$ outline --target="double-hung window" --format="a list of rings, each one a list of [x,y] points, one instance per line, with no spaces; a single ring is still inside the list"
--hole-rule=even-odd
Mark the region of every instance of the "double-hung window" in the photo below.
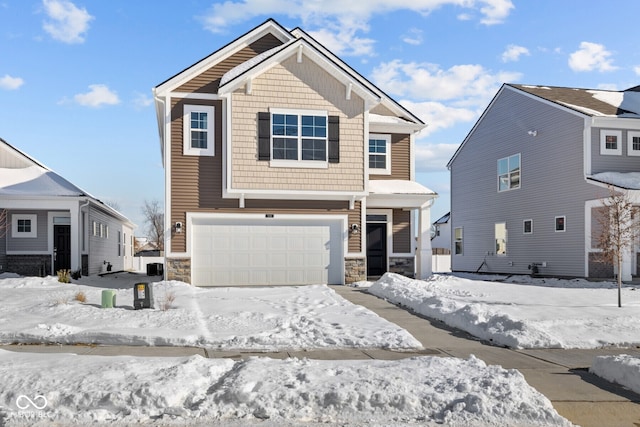
[[[622,131],[616,130],[612,130],[602,129],[600,132],[600,155],[622,155]]]
[[[454,230],[454,254],[457,255],[462,255],[463,253],[463,228],[461,227],[456,227]]]
[[[640,132],[636,131],[627,131],[627,154],[630,156],[640,156]]]
[[[501,222],[499,223],[495,223],[495,251],[496,255],[507,255],[507,232],[506,223]]]
[[[197,105],[185,105],[183,117],[183,136],[183,154],[188,155],[213,156],[215,152],[214,123],[214,116],[215,110],[213,106]]]
[[[509,157],[499,159],[497,163],[498,183],[498,191],[500,192],[520,188],[521,182],[521,158],[520,153]]]
[[[390,152],[391,140],[390,135],[371,134],[369,137],[369,164],[370,174],[376,174],[387,175],[391,174],[390,159]]]
[[[327,135],[328,126],[327,113],[318,111],[302,111],[272,110],[271,115],[271,159],[277,163],[281,161],[283,166],[291,166],[291,162],[298,162],[300,166],[315,167],[326,167],[328,150]]]

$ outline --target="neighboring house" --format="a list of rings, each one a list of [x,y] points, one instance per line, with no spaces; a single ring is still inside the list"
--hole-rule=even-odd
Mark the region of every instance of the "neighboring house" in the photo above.
[[[448,212],[433,223],[432,228],[431,246],[434,254],[449,254],[451,249],[451,234],[450,221],[451,213]]]
[[[0,138],[0,210],[6,212],[6,223],[1,225],[0,240],[0,272],[12,272],[24,275],[55,275],[60,269],[80,270],[83,276],[105,272],[110,264],[112,271],[130,270],[133,260],[133,224],[124,216],[98,200],[6,142]]]
[[[545,275],[583,277],[612,277],[613,269],[599,262],[596,240],[599,208],[608,194],[607,184],[613,184],[617,190],[635,193],[640,187],[627,178],[640,171],[640,95],[638,87],[623,91],[611,91],[556,87],[504,84],[447,165],[451,174],[452,270],[456,271],[519,274],[535,272]],[[636,249],[625,260],[622,276],[626,281],[637,271]]]
[[[269,20],[154,88],[165,176],[166,194],[165,270],[169,279],[177,279],[203,286],[228,285],[267,285],[353,282],[392,271],[423,277],[430,274],[429,208],[436,194],[414,181],[414,135],[425,126],[416,116],[397,103],[300,29],[288,31],[273,20]]]

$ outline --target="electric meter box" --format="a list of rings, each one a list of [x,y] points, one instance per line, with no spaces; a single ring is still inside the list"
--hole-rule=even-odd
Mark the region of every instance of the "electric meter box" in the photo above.
[[[154,308],[154,303],[152,290],[152,286],[146,282],[141,283],[136,283],[133,290],[134,298],[134,309]]]

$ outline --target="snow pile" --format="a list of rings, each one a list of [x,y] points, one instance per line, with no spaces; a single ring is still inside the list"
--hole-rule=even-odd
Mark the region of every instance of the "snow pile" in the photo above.
[[[315,360],[254,358],[236,362],[224,359],[207,359],[197,356],[186,358],[155,358],[80,356],[68,354],[41,355],[0,351],[0,375],[4,379],[0,394],[0,421],[5,420],[9,425],[65,423],[85,424],[99,422],[137,423],[155,421],[165,425],[221,421],[249,423],[265,420],[281,425],[305,424],[311,422],[357,425],[442,425],[476,426],[497,425],[540,426],[571,426],[569,422],[557,414],[548,399],[529,386],[518,371],[487,365],[473,357],[467,359],[422,357],[397,361],[319,361]]]
[[[617,289],[610,283],[600,283],[595,286],[578,287],[581,282],[539,279],[534,280],[522,275],[523,284],[514,283],[491,282],[447,275],[435,275],[425,281],[413,280],[396,274],[388,273],[368,288],[369,292],[397,304],[405,306],[422,315],[439,320],[451,326],[464,330],[481,339],[513,348],[597,348],[605,346],[631,346],[640,345],[640,335],[637,328],[640,323],[640,292],[636,292],[634,287],[623,288],[623,308],[617,308]],[[556,286],[570,285],[566,287],[552,287]]]
[[[0,343],[97,343],[101,344],[198,346],[229,350],[277,351],[282,350],[346,348],[383,348],[406,349],[422,348],[421,343],[405,330],[380,317],[366,308],[352,304],[324,285],[296,287],[246,288],[197,288],[181,282],[172,281],[152,283],[156,309],[133,310],[133,286],[115,289],[117,308],[101,309],[101,286],[110,284],[98,276],[80,279],[85,285],[59,283],[55,277],[39,278],[5,277],[0,280],[0,299],[2,306],[0,313]],[[77,292],[83,292],[87,299],[85,304],[75,300]],[[162,303],[168,303],[169,309],[162,310]]]
[[[611,382],[614,382],[630,389],[640,394],[640,358],[622,354],[615,356],[599,356],[594,359],[590,372]]]

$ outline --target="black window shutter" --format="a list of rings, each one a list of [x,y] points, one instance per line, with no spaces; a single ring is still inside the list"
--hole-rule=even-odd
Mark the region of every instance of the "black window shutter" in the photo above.
[[[328,116],[328,159],[329,163],[339,163],[340,159],[339,135],[340,133],[339,116]]]
[[[270,125],[270,112],[258,112],[258,161],[266,160],[266,161],[270,160],[270,136],[271,132]]]

